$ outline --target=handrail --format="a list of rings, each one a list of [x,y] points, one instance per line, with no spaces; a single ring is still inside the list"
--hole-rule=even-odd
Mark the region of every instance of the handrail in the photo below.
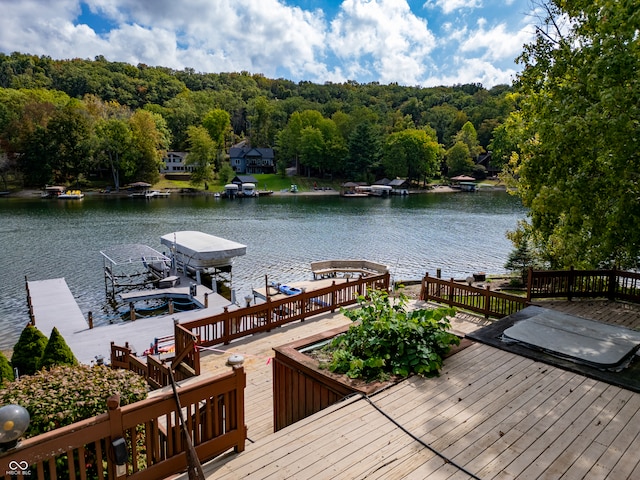
[[[368,289],[389,290],[390,273],[380,275],[351,279],[343,283],[332,282],[330,286],[315,290],[308,291],[277,300],[267,299],[266,303],[230,310],[225,307],[224,312],[213,316],[180,324],[185,329],[189,331],[200,339],[200,346],[206,347],[221,344],[227,344],[236,339],[262,332],[296,321],[303,321],[308,317],[327,312],[332,312],[341,307],[356,303],[358,295],[366,295]]]
[[[422,279],[420,298],[425,301],[432,301],[466,309],[483,315],[487,318],[491,317],[502,318],[518,311],[527,306],[528,302],[526,298],[499,292],[491,291],[490,287],[482,288],[475,287],[457,282],[452,278],[449,281],[427,275]]]
[[[537,298],[546,298],[565,297],[570,300],[574,297],[583,297],[592,298],[603,297],[612,300],[624,300],[640,304],[640,273],[636,272],[621,271],[616,269],[606,270],[576,270],[571,268],[567,270],[552,270],[546,271],[529,269],[528,278],[528,299]]]
[[[187,466],[186,448],[173,391],[167,389],[152,397],[121,407],[118,395],[108,398],[108,412],[25,440],[10,452],[0,455],[0,472],[12,472],[18,468],[35,478],[107,478],[150,479],[165,478],[185,470]],[[225,374],[182,385],[178,392],[181,406],[187,417],[186,427],[200,460],[207,461],[231,448],[238,452],[243,451],[247,432],[244,416],[244,391],[246,379],[244,370],[240,366]],[[124,438],[128,454],[124,475],[117,475],[112,443],[117,438]]]
[[[389,290],[390,274],[386,273],[381,275],[350,279],[342,283],[333,282],[330,286],[301,293],[277,300],[267,299],[266,303],[230,310],[225,306],[223,313],[197,320],[174,325],[175,356],[169,360],[178,379],[200,375],[200,351],[198,347],[208,347],[221,344],[228,344],[233,340],[257,333],[264,332],[295,321],[302,321],[311,316],[331,311],[357,302],[357,296],[366,294],[368,289]],[[127,343],[124,348],[111,343],[111,364],[113,368],[122,368],[134,371],[145,377],[152,388],[159,388],[168,384],[169,379],[167,366],[148,356],[146,364],[140,361],[132,352]]]

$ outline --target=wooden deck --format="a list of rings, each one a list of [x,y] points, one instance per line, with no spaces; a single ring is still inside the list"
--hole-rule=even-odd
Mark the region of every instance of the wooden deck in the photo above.
[[[428,379],[413,377],[370,398],[387,417],[362,397],[353,397],[273,434],[271,367],[267,363],[271,347],[349,322],[343,315],[328,315],[237,342],[227,347],[228,352],[203,356],[203,370],[219,370],[230,352],[245,354],[247,359],[246,420],[251,440],[242,454],[227,454],[205,465],[207,478],[349,478],[448,478],[455,479],[478,478],[568,478],[640,478],[640,458],[636,453],[640,444],[640,394],[636,393],[485,345],[475,344],[447,359],[441,377]],[[538,304],[585,317],[640,329],[640,307],[626,304],[586,300],[570,302],[542,302]],[[459,313],[451,326],[460,333],[478,328],[487,320]],[[444,457],[447,461],[404,432],[401,426]]]

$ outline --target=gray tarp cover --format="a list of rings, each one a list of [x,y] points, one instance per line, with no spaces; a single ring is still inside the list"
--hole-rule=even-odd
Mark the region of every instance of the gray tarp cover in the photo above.
[[[619,364],[640,345],[640,332],[631,330],[621,327],[602,323],[546,309],[544,312],[516,322],[512,327],[505,329],[503,335],[505,340],[513,340],[537,347],[551,353],[572,358],[607,368],[615,366]]]

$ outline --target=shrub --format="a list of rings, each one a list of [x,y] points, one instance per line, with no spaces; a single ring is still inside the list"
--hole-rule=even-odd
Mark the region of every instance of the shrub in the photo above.
[[[23,376],[18,380],[8,384],[0,391],[0,404],[18,404],[27,409],[31,417],[30,426],[24,437],[30,437],[107,412],[106,400],[110,395],[119,394],[121,405],[129,404],[146,398],[148,389],[144,378],[128,370],[115,370],[105,366],[95,366],[79,365],[75,366],[61,365],[54,366],[49,370],[43,370],[31,376]]]
[[[19,375],[30,375],[35,373],[38,369],[40,360],[47,344],[47,337],[43,334],[34,326],[29,323],[22,332],[18,341],[13,348],[13,353],[11,361],[13,367],[18,369]]]
[[[76,365],[79,363],[64,339],[55,326],[52,331],[39,363],[39,368],[49,368],[55,365]]]
[[[12,368],[8,360],[4,354],[0,351],[0,386],[6,382],[10,382],[14,380],[14,373]]]
[[[407,297],[401,293],[394,303],[385,291],[369,291],[369,302],[363,296],[358,297],[359,308],[352,310],[342,310],[343,314],[355,322],[346,333],[337,337],[326,347],[332,350],[332,359],[328,366],[332,372],[343,373],[352,378],[360,378],[368,381],[385,379],[392,375],[406,377],[413,374],[426,375],[437,375],[442,365],[444,356],[452,345],[459,345],[459,338],[446,331],[451,326],[446,316],[453,316],[456,310],[449,308],[427,309],[407,311]]]

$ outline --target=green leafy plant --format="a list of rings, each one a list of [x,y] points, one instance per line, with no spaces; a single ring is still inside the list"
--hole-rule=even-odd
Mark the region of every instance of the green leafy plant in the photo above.
[[[47,370],[42,370],[34,375],[22,377],[18,380],[5,385],[0,392],[0,404],[18,404],[27,409],[31,417],[29,428],[25,436],[30,437],[107,412],[106,400],[110,395],[119,394],[121,405],[129,404],[146,398],[148,391],[145,378],[127,370],[115,370],[105,366],[69,365],[59,365]]]
[[[10,382],[14,380],[14,373],[12,368],[6,356],[0,351],[0,386],[6,382]]]
[[[459,345],[459,338],[446,330],[451,327],[447,317],[455,315],[455,310],[450,308],[407,310],[407,297],[402,293],[393,301],[385,291],[368,291],[369,300],[363,296],[358,297],[359,308],[352,310],[342,310],[343,314],[355,322],[346,333],[335,338],[326,348],[332,352],[332,358],[328,365],[329,371],[345,374],[351,378],[360,378],[368,381],[386,379],[393,375],[404,377],[414,374],[425,375],[437,375],[442,366],[443,358],[453,345]]]
[[[43,334],[34,326],[30,324],[24,328],[18,341],[14,346],[11,361],[13,367],[18,369],[19,375],[30,375],[35,373],[39,367],[39,363],[48,341],[47,337]]]

